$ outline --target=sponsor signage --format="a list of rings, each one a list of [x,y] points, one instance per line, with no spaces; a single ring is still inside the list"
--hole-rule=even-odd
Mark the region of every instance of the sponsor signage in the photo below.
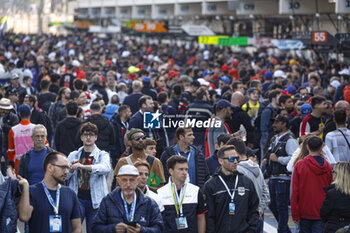
[[[133,23],[131,24],[133,29],[139,32],[167,32],[167,30],[168,29],[164,28],[164,23]]]
[[[206,26],[204,25],[184,25],[180,27],[189,35],[192,36],[213,36],[216,34]]]

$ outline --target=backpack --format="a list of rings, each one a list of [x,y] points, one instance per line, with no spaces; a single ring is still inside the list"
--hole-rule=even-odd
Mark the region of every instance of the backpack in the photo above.
[[[343,90],[344,100],[348,102],[349,104],[350,102],[350,85],[346,85]]]
[[[261,116],[264,109],[269,109],[273,114],[273,108],[269,107],[266,107],[269,105],[269,101],[267,100],[262,102],[261,102],[259,107],[257,116],[254,121],[254,125],[253,125],[255,129],[260,131],[261,120]],[[247,104],[247,112],[249,109],[249,104]]]

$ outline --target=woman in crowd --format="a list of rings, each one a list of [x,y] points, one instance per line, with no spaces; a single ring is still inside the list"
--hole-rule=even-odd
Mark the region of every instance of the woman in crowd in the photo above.
[[[350,162],[338,162],[335,166],[333,171],[334,181],[331,185],[325,188],[326,196],[322,205],[320,209],[320,215],[322,219],[325,223],[325,233],[335,233],[338,229],[350,224]]]

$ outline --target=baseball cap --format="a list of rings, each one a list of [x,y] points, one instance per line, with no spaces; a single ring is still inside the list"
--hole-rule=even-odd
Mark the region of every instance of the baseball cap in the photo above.
[[[144,77],[142,80],[142,82],[146,83],[150,83],[151,82],[151,78],[149,77]]]
[[[119,169],[117,177],[118,176],[129,175],[134,176],[138,176],[140,175],[136,167],[132,165],[128,164],[123,166]]]
[[[76,67],[80,67],[80,62],[77,60],[73,60],[72,62],[72,66]]]
[[[22,104],[19,108],[19,114],[21,115],[25,114],[23,115],[28,115],[30,112],[31,111],[29,105],[25,104]]]
[[[209,70],[204,70],[202,74],[202,77],[206,77],[205,76],[214,74],[215,73]]]
[[[287,91],[289,93],[294,95],[296,92],[296,87],[293,85],[289,85],[288,87],[283,90]]]
[[[331,86],[336,89],[339,88],[337,87],[341,85],[341,84],[338,80],[334,80],[330,83],[330,87]]]
[[[170,80],[171,79],[175,77],[176,76],[180,75],[180,72],[172,70],[168,72],[168,76]]]
[[[273,75],[271,71],[266,71],[264,75],[264,78],[267,79],[271,79]]]
[[[283,122],[288,124],[289,122],[287,118],[285,116],[281,115],[278,115],[274,118],[273,119],[274,121],[278,121]]]
[[[276,70],[273,75],[274,78],[280,77],[285,79],[286,78],[287,78],[286,74],[284,74],[286,73],[281,70]]]
[[[301,111],[300,109],[302,116],[302,118],[304,118],[309,114],[312,112],[312,108],[310,104],[303,104],[301,107]]]
[[[11,80],[18,78],[19,78],[19,75],[17,73],[13,73],[11,76]]]
[[[229,107],[236,107],[232,105],[228,100],[222,99],[220,100],[216,103],[216,109],[223,109]]]
[[[252,149],[248,147],[245,149],[247,149],[247,153],[246,154],[248,157],[255,156],[258,150],[259,149]]]
[[[250,88],[250,90],[249,88],[247,92],[249,93],[249,94],[254,92],[254,91],[258,92],[258,89],[256,88]]]
[[[231,81],[230,78],[229,78],[226,76],[221,76],[219,79],[227,84],[230,84]]]
[[[350,76],[350,70],[345,68],[346,69],[344,69],[337,74],[341,75],[345,75]]]
[[[136,133],[140,132],[144,134],[146,133],[142,130],[137,128],[133,128],[131,129],[130,130],[127,134],[127,139],[130,140],[131,140],[131,136]]]

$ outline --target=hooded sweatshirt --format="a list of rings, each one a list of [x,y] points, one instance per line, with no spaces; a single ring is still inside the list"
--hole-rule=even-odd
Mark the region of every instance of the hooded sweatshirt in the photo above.
[[[77,139],[76,136],[78,133],[80,129],[81,125],[81,121],[77,118],[68,117],[58,123],[54,138],[55,146],[57,151],[61,152],[68,156],[70,152],[71,152],[79,148],[80,143],[80,139]]]
[[[325,159],[322,167],[311,154],[304,158],[304,159],[297,162],[294,169],[292,181],[291,209],[292,215],[294,221],[299,221],[301,218],[311,220],[320,220],[320,208],[326,195],[324,188],[330,185],[332,181],[332,167]]]
[[[259,209],[262,213],[266,209],[270,201],[270,196],[269,191],[264,180],[263,174],[262,173],[258,165],[254,162],[248,159],[249,160],[240,161],[237,167],[238,171],[248,177],[253,183],[259,198]]]

